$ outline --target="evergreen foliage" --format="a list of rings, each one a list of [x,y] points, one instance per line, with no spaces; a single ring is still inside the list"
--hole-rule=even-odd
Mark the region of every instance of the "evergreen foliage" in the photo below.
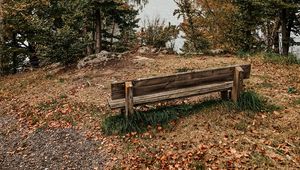
[[[288,57],[289,47],[298,44],[292,37],[293,33],[296,37],[299,33],[300,24],[299,19],[300,2],[293,0],[264,0],[266,1],[250,0],[247,1],[243,0],[226,0],[222,1],[216,0],[205,1],[199,0],[194,1],[182,0],[174,0],[178,5],[178,9],[175,13],[184,18],[183,31],[185,32],[187,41],[185,47],[192,46],[197,49],[205,52],[205,48],[220,48],[234,52],[242,51],[247,52],[264,51],[262,50],[271,51]],[[195,46],[197,44],[200,46]]]
[[[56,0],[46,0],[42,1],[34,0],[22,0],[14,1],[4,0],[1,5],[3,13],[1,13],[1,56],[1,73],[5,73],[9,72],[16,73],[18,68],[23,64],[25,58],[29,58],[32,66],[39,67],[39,60],[44,59],[53,62],[60,62],[65,65],[70,65],[74,63],[79,59],[83,57],[103,50],[116,51],[123,51],[129,49],[132,45],[135,34],[134,28],[136,28],[138,20],[136,18],[138,11],[128,4],[126,0],[76,0],[72,1]],[[146,1],[134,1],[137,3],[142,3]],[[97,42],[101,43],[97,50]]]

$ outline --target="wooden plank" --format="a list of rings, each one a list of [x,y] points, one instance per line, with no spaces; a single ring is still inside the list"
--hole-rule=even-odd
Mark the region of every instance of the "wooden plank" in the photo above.
[[[213,83],[232,81],[235,69],[234,65],[228,67],[218,68],[201,70],[199,71],[195,71],[184,73],[173,74],[173,75],[155,77],[132,80],[134,88],[133,91],[133,95],[136,96],[148,95],[154,93],[158,93],[166,91],[170,91],[175,90],[180,88],[184,88]],[[125,98],[125,92],[124,90],[125,82],[120,82],[118,83],[112,83],[111,87],[112,89],[112,100]],[[244,78],[249,78],[250,76],[251,65],[240,65],[245,71]]]
[[[125,101],[126,101],[125,103],[126,117],[128,117],[128,115],[133,114],[134,110],[133,109],[133,86],[132,82],[126,82],[125,85],[125,97],[126,95]]]
[[[144,86],[140,87],[135,87],[134,85],[134,89],[133,92],[134,96],[139,96],[168,91],[184,88],[196,86],[201,84],[202,85],[212,84],[214,83],[230,81],[232,80],[231,76],[233,76],[230,74],[221,74],[223,75],[218,75],[210,77],[197,78],[189,80],[172,81],[159,84],[155,85]],[[124,95],[122,91],[119,92],[114,94],[114,97],[118,99],[123,98],[124,98]]]
[[[240,67],[236,67],[235,70],[234,79],[233,81],[232,96],[231,96],[233,101],[236,102],[237,102],[239,98],[242,91],[243,85],[243,74],[244,72],[242,68]]]
[[[213,92],[223,91],[232,89],[233,83],[231,80],[230,82],[218,83],[208,85],[192,87],[188,88],[175,90],[171,91],[164,92],[148,95],[133,97],[134,105],[139,105],[143,104],[152,103],[159,101],[171,100],[185,97],[189,97],[197,95],[205,94]],[[119,99],[117,100],[113,100],[109,101],[109,104],[112,109],[125,107],[125,99]]]

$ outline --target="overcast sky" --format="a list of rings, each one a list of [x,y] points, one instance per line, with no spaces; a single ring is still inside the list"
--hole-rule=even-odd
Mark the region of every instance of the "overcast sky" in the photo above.
[[[158,16],[162,19],[166,19],[166,23],[171,22],[171,24],[178,25],[181,21],[182,20],[178,20],[176,16],[173,16],[173,13],[177,6],[173,0],[149,0],[149,3],[145,6],[141,12],[139,17],[141,18],[140,25],[142,26],[144,20],[148,17],[151,19],[149,20],[153,19]]]
[[[177,7],[176,3],[172,0],[149,0],[149,3],[144,7],[139,15],[139,19],[140,17],[141,19],[139,23],[140,26],[143,26],[145,19],[146,21],[149,17],[150,20],[156,19],[154,18],[159,17],[163,20],[165,20],[165,23],[168,24],[169,22],[173,25],[179,25],[182,21],[182,19],[177,19],[177,17],[175,16],[173,16],[174,10],[178,8]],[[178,52],[180,52],[180,47],[181,49],[185,41],[181,38],[178,38],[175,42],[175,50]],[[179,35],[181,36],[184,34],[182,33]]]

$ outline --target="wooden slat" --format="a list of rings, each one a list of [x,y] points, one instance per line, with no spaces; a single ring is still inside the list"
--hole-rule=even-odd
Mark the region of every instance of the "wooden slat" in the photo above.
[[[138,96],[133,98],[134,104],[135,105],[139,105],[143,104],[152,103],[159,101],[162,101],[176,99],[184,97],[189,97],[197,95],[205,94],[213,92],[223,91],[232,89],[233,83],[232,81],[228,82],[222,83],[209,84],[211,85],[198,86],[189,88],[181,89],[170,91],[158,93],[150,95]],[[112,109],[121,108],[125,107],[125,99],[120,99],[116,100],[113,100],[109,101],[109,104]]]
[[[134,88],[133,89],[133,96],[140,96],[163,92],[166,91],[170,91],[182,88],[192,87],[195,86],[221,82],[232,81],[235,69],[236,66],[228,66],[228,67],[208,69],[198,71],[194,71],[185,73],[181,73],[165,76],[161,76],[157,77],[147,78],[132,80]],[[125,86],[125,82],[120,82],[118,83],[112,83],[111,87],[112,91],[111,98],[112,96],[112,100],[121,99],[125,98],[125,92],[124,88]],[[237,65],[241,67],[245,70],[244,79],[249,78],[250,76],[251,65]]]

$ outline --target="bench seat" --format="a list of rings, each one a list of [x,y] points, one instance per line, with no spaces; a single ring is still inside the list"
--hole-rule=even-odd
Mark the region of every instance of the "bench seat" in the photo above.
[[[181,98],[186,97],[190,97],[209,93],[222,91],[231,90],[233,86],[233,81],[229,81],[227,82],[217,83],[205,85],[196,86],[192,87],[179,89],[170,91],[168,91],[146,95],[133,97],[133,104],[135,105],[139,105],[161,101],[163,101]],[[110,100],[109,103],[110,108],[115,109],[120,108],[124,108],[125,106],[125,100],[124,98],[122,99]]]

